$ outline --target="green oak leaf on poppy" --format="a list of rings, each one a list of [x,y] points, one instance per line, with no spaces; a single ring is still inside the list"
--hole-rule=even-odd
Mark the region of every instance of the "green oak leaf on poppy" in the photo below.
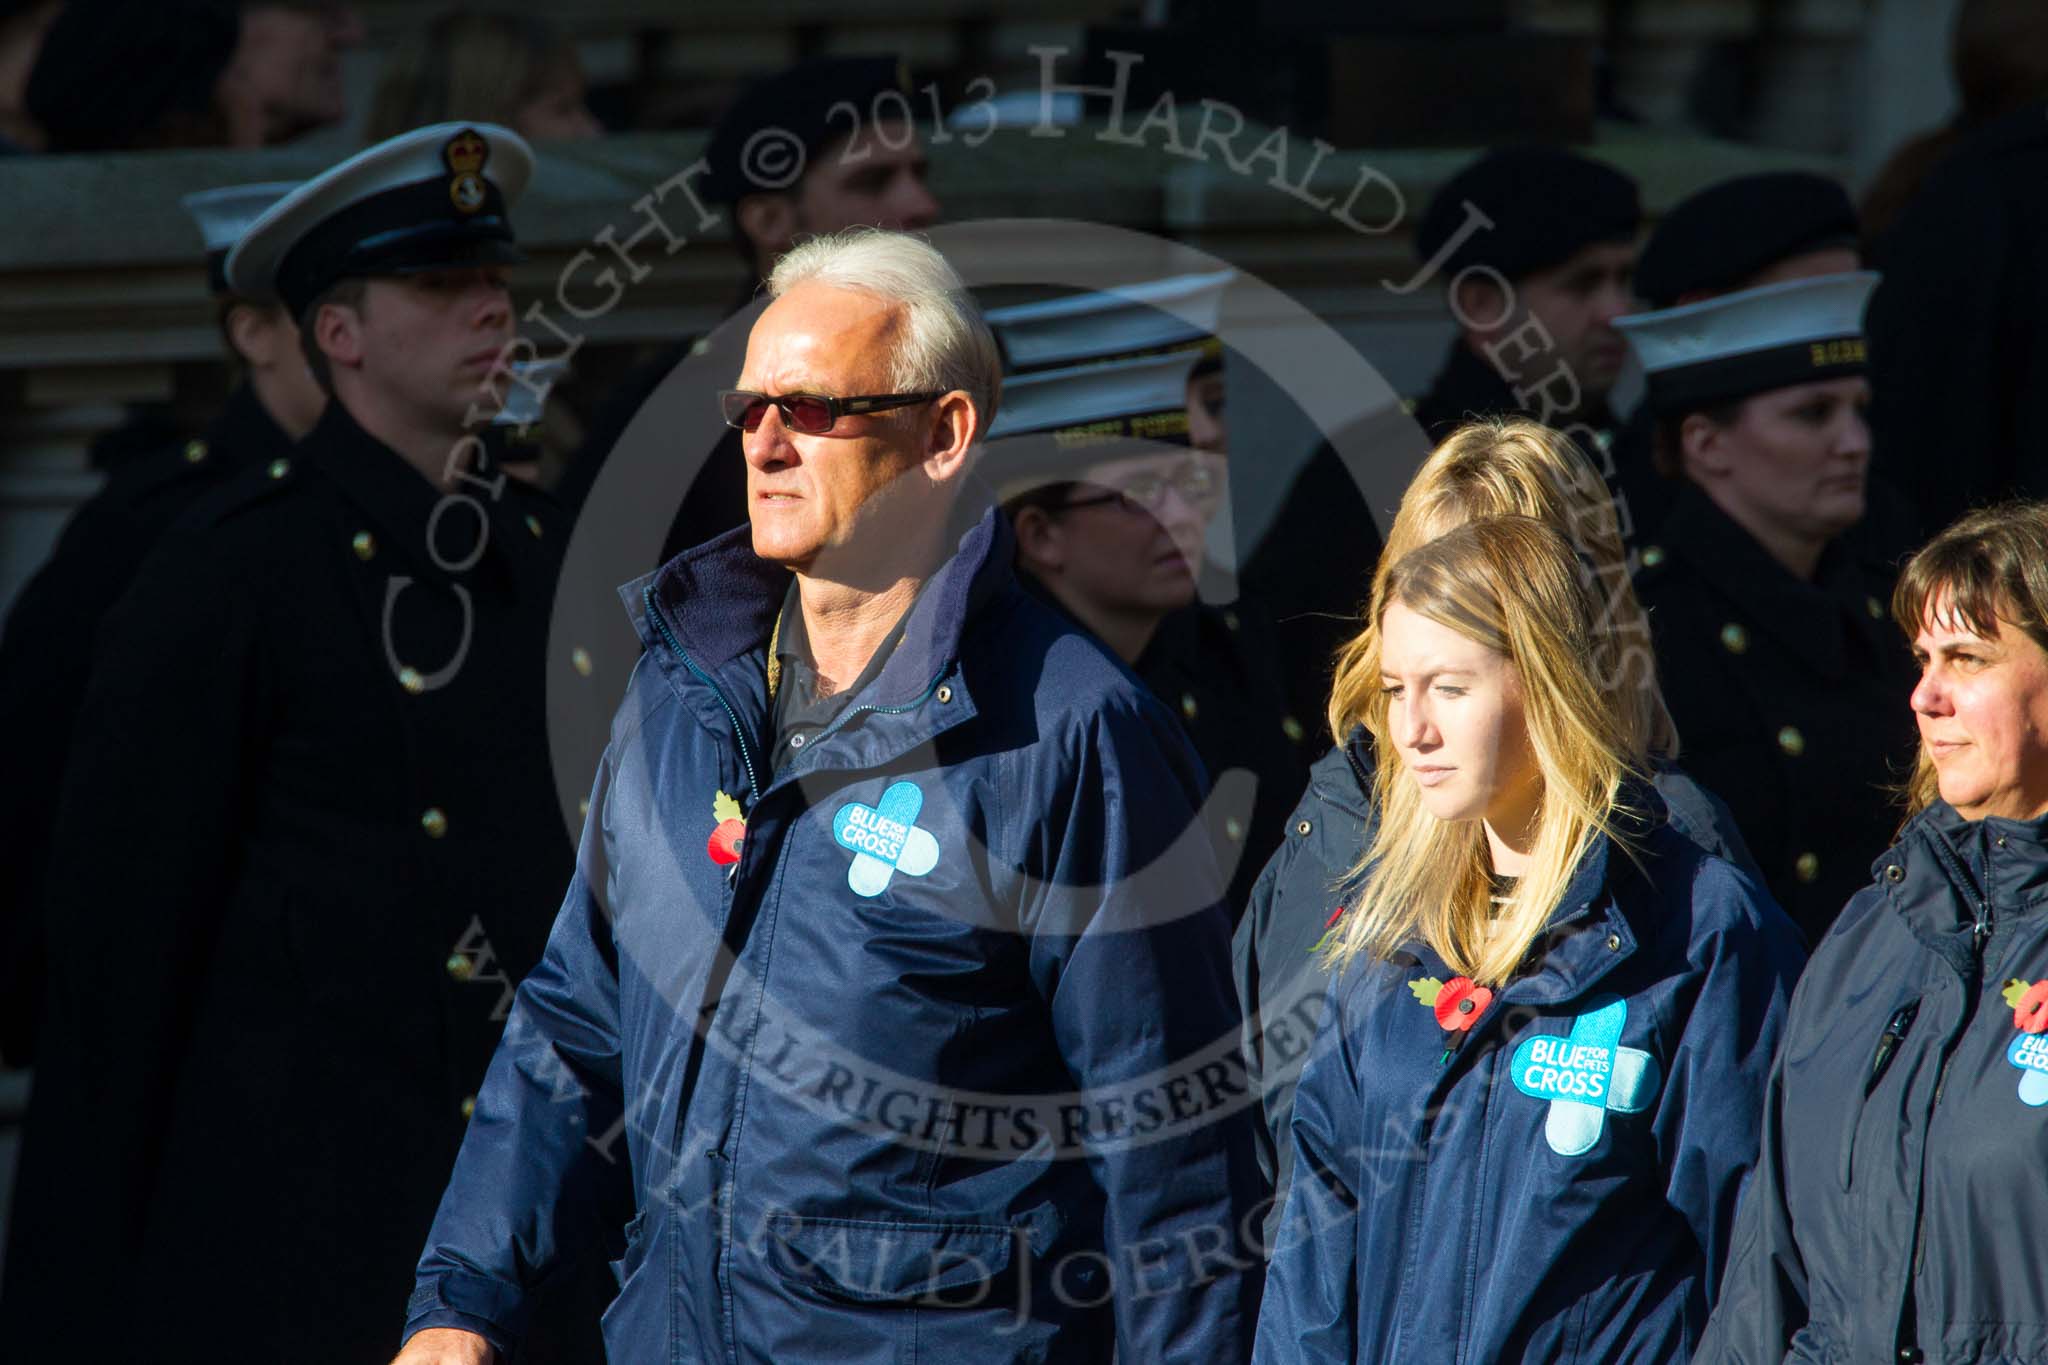
[[[1408,983],[1411,991],[1418,1001],[1426,1006],[1434,1007],[1438,996],[1444,985],[1438,978],[1426,977]]]
[[[2002,991],[2002,997],[2007,1007],[2017,1007],[2020,1000],[2032,983],[2015,978],[2008,981]]]

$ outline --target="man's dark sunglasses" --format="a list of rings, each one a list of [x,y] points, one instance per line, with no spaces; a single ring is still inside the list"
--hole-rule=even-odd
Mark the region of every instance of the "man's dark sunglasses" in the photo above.
[[[746,432],[756,431],[771,405],[780,409],[784,425],[797,432],[807,434],[829,433],[841,416],[869,414],[933,401],[944,395],[940,392],[839,397],[800,393],[773,396],[745,390],[725,390],[718,395],[725,424]]]

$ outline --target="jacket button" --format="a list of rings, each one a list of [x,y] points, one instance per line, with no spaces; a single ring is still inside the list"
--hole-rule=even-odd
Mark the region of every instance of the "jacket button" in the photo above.
[[[1296,829],[1297,834],[1305,836],[1311,833],[1313,827],[1311,821],[1307,820],[1302,820],[1297,824]]]
[[[418,696],[425,690],[423,676],[415,669],[410,666],[403,666],[397,674],[397,682],[409,695]]]
[[[587,650],[581,647],[577,647],[571,650],[571,663],[578,674],[584,677],[590,677],[593,671],[593,661]]]
[[[189,463],[195,464],[203,461],[208,453],[208,446],[204,440],[195,439],[187,442],[183,449],[183,458]]]
[[[1866,608],[1871,618],[1875,620],[1882,620],[1884,616],[1884,610],[1878,599],[1874,596],[1868,596],[1866,600]]]
[[[351,542],[352,549],[360,560],[369,561],[376,553],[376,541],[371,533],[366,530],[357,532]]]
[[[1803,754],[1805,746],[1803,734],[1795,727],[1786,725],[1777,732],[1777,742],[1782,751],[1790,757],[1798,757]]]
[[[450,955],[444,965],[447,975],[457,982],[468,982],[474,974],[474,963],[468,954],[458,952]]]
[[[428,837],[438,839],[444,836],[448,828],[448,822],[444,812],[439,807],[431,807],[422,814],[420,822],[422,828]]]
[[[530,533],[535,539],[543,538],[544,529],[543,524],[536,515],[528,514],[525,518],[525,524]]]
[[[589,799],[587,797],[579,799],[578,805],[579,813],[579,818],[587,818],[589,813],[590,806]]]
[[[1622,941],[1619,935],[1611,933],[1606,940],[1606,946],[1611,951],[1619,951],[1622,945]]]
[[[1920,1349],[1912,1347],[1903,1347],[1897,1353],[1897,1359],[1905,1365],[1918,1365],[1925,1360],[1924,1354]]]
[[[1885,867],[1884,874],[1887,881],[1896,884],[1903,879],[1903,868],[1896,864],[1892,864]]]
[[[268,477],[274,480],[282,479],[289,472],[290,464],[289,460],[282,458],[272,461],[267,470]]]
[[[1241,841],[1244,835],[1244,827],[1241,821],[1234,817],[1230,817],[1225,820],[1224,830],[1226,837],[1233,843]]]
[[[1299,743],[1305,739],[1306,735],[1305,728],[1300,721],[1291,715],[1282,717],[1281,726],[1284,735],[1292,742]]]
[[[1184,693],[1180,701],[1180,706],[1184,719],[1191,722],[1196,719],[1198,712],[1198,704],[1192,693]]]
[[[1653,569],[1658,567],[1665,561],[1666,553],[1662,547],[1657,545],[1651,545],[1644,548],[1641,555],[1641,563],[1644,568]]]
[[[938,702],[942,704],[948,704],[952,700],[953,692],[950,685],[941,684],[934,694]]]
[[[1819,868],[1819,858],[1811,851],[1800,854],[1795,862],[1795,873],[1799,881],[1804,884],[1811,884],[1817,879]]]
[[[1738,655],[1746,652],[1749,643],[1748,633],[1744,627],[1736,623],[1727,623],[1720,632],[1720,643],[1730,652]]]
[[[477,1098],[474,1094],[464,1097],[459,1106],[461,1116],[466,1122],[473,1116],[477,1103]]]
[[[1241,622],[1234,610],[1226,609],[1221,616],[1226,629],[1236,633],[1240,628]]]

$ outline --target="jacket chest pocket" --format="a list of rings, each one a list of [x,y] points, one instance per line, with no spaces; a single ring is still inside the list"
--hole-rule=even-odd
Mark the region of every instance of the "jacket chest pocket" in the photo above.
[[[1891,1011],[1874,1044],[1869,1064],[1852,1094],[1841,1139],[1838,1166],[1838,1182],[1845,1192],[1853,1188],[1857,1139],[1873,1095],[1893,1068],[1918,1019],[1922,1002],[1916,998]]]

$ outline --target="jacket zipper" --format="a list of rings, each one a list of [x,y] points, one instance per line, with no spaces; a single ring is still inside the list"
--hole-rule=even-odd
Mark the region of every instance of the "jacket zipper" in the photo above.
[[[1944,1094],[1947,1077],[1955,1055],[1975,1018],[1983,974],[1985,948],[1996,922],[1988,901],[1952,851],[1938,836],[1929,840],[1946,863],[1953,881],[1974,893],[1974,919],[1971,931],[1972,958],[1971,970],[1964,984],[1964,1012],[1961,1024],[1940,1062],[1934,1095],[1928,1111],[1927,1128],[1930,1132]],[[1908,1350],[1917,1352],[1917,1280],[1924,1263],[1926,1214],[1925,1201],[1926,1139],[1923,1135],[1922,1171],[1915,1220],[1914,1248],[1901,1311],[1902,1327],[1894,1339],[1901,1359]]]
[[[681,645],[655,607],[652,583],[643,588],[643,599],[648,618],[653,621],[668,646],[692,674],[709,687],[728,717],[738,746],[749,784],[749,812],[758,803],[760,794],[755,770],[739,718],[720,687],[704,670],[697,666]]]

